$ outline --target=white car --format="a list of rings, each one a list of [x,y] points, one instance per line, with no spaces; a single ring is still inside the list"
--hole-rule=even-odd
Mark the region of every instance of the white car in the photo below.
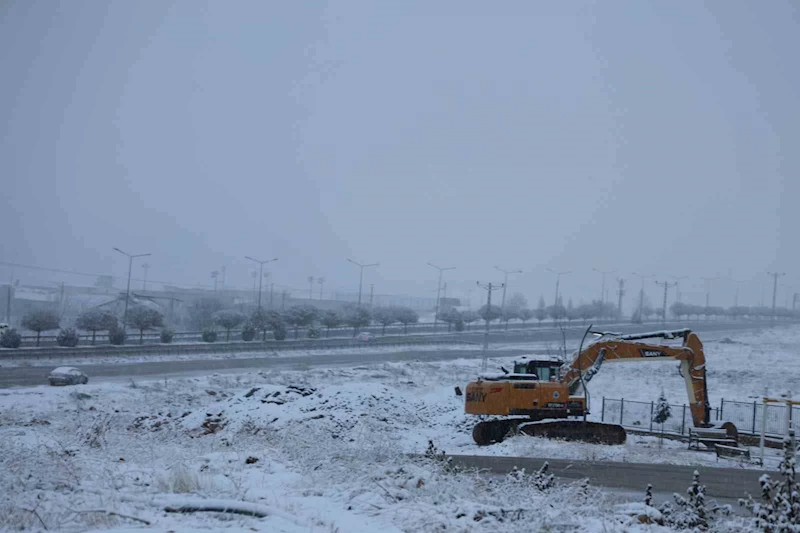
[[[88,383],[88,376],[75,367],[59,367],[50,372],[48,378],[50,385],[54,386],[71,385],[84,384]]]

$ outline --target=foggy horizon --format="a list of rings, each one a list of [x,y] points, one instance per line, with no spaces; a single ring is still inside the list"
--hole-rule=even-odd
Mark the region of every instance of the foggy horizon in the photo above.
[[[711,277],[711,305],[731,306],[738,279],[741,305],[771,304],[771,271],[780,272],[778,306],[800,289],[797,247],[791,231],[800,221],[794,202],[800,197],[797,96],[800,80],[792,59],[800,44],[798,8],[787,1],[758,5],[742,2],[643,4],[633,2],[549,4],[514,3],[492,8],[468,2],[382,4],[364,3],[63,3],[6,1],[0,9],[0,55],[3,65],[0,160],[5,191],[1,219],[5,232],[0,283],[8,283],[12,263],[126,278],[128,260],[111,249],[150,254],[148,280],[212,287],[211,272],[226,267],[226,287],[250,288],[254,265],[244,257],[280,258],[266,268],[276,286],[304,290],[307,276],[325,277],[326,291],[357,292],[359,270],[346,259],[381,265],[365,270],[364,284],[381,294],[435,295],[438,272],[426,263],[458,267],[444,276],[451,296],[465,298],[470,288],[473,307],[486,295],[475,282],[504,281],[496,266],[524,273],[509,276],[509,293],[522,292],[533,307],[541,295],[552,304],[556,276],[546,270],[573,271],[562,278],[560,292],[577,303],[600,297],[601,271],[618,271],[605,279],[610,301],[616,302],[616,276],[627,279],[625,303],[629,309],[642,283],[632,272],[657,276],[644,281],[648,297],[659,306],[662,290],[653,283],[680,277],[683,301],[702,304]],[[15,268],[14,276],[34,281],[51,275]],[[133,278],[142,279],[141,260],[134,262]]]

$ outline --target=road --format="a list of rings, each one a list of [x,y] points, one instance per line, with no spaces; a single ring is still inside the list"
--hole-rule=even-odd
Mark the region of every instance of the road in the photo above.
[[[647,485],[652,484],[656,492],[663,493],[677,493],[683,495],[691,484],[695,469],[699,472],[701,485],[706,485],[706,496],[722,503],[730,503],[735,504],[737,499],[743,497],[748,493],[758,496],[760,492],[759,477],[766,472],[774,477],[775,472],[734,468],[719,468],[703,466],[694,466],[585,461],[518,457],[476,456],[464,456],[454,455],[453,462],[461,467],[484,469],[493,473],[504,474],[511,471],[513,467],[524,468],[528,472],[539,470],[546,460],[549,464],[549,469],[557,478],[573,481],[587,479],[594,486],[616,489],[625,489],[640,493],[643,499]]]
[[[480,351],[472,350],[432,350],[423,350],[369,353],[358,350],[322,355],[276,356],[265,356],[249,358],[223,359],[211,359],[139,362],[130,364],[118,363],[108,363],[71,365],[84,371],[92,382],[118,379],[139,378],[157,378],[230,371],[281,369],[295,369],[299,367],[353,365],[379,363],[393,361],[437,361],[480,357]],[[46,377],[51,367],[28,367],[0,368],[0,388],[41,385],[46,383]],[[510,357],[531,353],[533,350],[514,349],[492,350],[491,357]]]
[[[151,377],[156,378],[225,371],[264,369],[287,369],[299,367],[349,365],[415,360],[435,361],[482,357],[479,350],[440,350],[434,349],[405,351],[368,353],[358,350],[323,355],[267,356],[244,358],[138,362],[129,364],[115,363],[92,363],[73,365],[83,370],[93,381],[124,378]],[[545,330],[541,331],[521,330],[504,332],[491,332],[491,342],[495,344],[512,344],[502,349],[490,351],[492,357],[511,357],[527,353],[537,353],[536,350],[514,348],[513,343],[560,342],[561,332],[557,330]],[[49,367],[12,367],[0,369],[0,388],[41,385],[45,383]],[[708,322],[686,324],[706,339],[717,338],[740,329],[757,327],[750,323]],[[644,325],[618,325],[614,330],[626,333],[636,333],[655,329],[652,324]],[[481,332],[464,332],[452,335],[455,344],[460,341],[476,342],[483,337]],[[574,328],[566,331],[569,346],[577,345],[583,331]]]

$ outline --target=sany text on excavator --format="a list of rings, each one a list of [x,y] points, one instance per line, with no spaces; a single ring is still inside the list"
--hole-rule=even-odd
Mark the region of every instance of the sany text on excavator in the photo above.
[[[627,436],[622,426],[581,420],[546,420],[585,416],[588,412],[586,385],[597,373],[605,362],[636,360],[680,360],[680,372],[685,381],[694,427],[710,427],[710,407],[708,397],[705,356],[702,343],[696,334],[687,329],[628,335],[592,332],[600,338],[574,354],[568,364],[557,360],[516,360],[513,373],[483,375],[467,386],[465,409],[466,414],[503,417],[479,422],[473,429],[473,438],[478,445],[486,445],[502,441],[509,432],[517,431],[531,435],[610,444],[623,444]],[[682,339],[682,345],[678,346],[657,343],[657,338],[663,341]],[[721,426],[731,434],[737,432],[734,425],[727,423]]]

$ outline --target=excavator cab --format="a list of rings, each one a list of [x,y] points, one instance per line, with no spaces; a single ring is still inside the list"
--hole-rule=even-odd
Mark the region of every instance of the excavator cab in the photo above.
[[[558,380],[559,370],[562,365],[561,361],[549,359],[533,359],[524,358],[514,362],[514,374],[521,375],[528,375],[537,380],[549,382]]]

